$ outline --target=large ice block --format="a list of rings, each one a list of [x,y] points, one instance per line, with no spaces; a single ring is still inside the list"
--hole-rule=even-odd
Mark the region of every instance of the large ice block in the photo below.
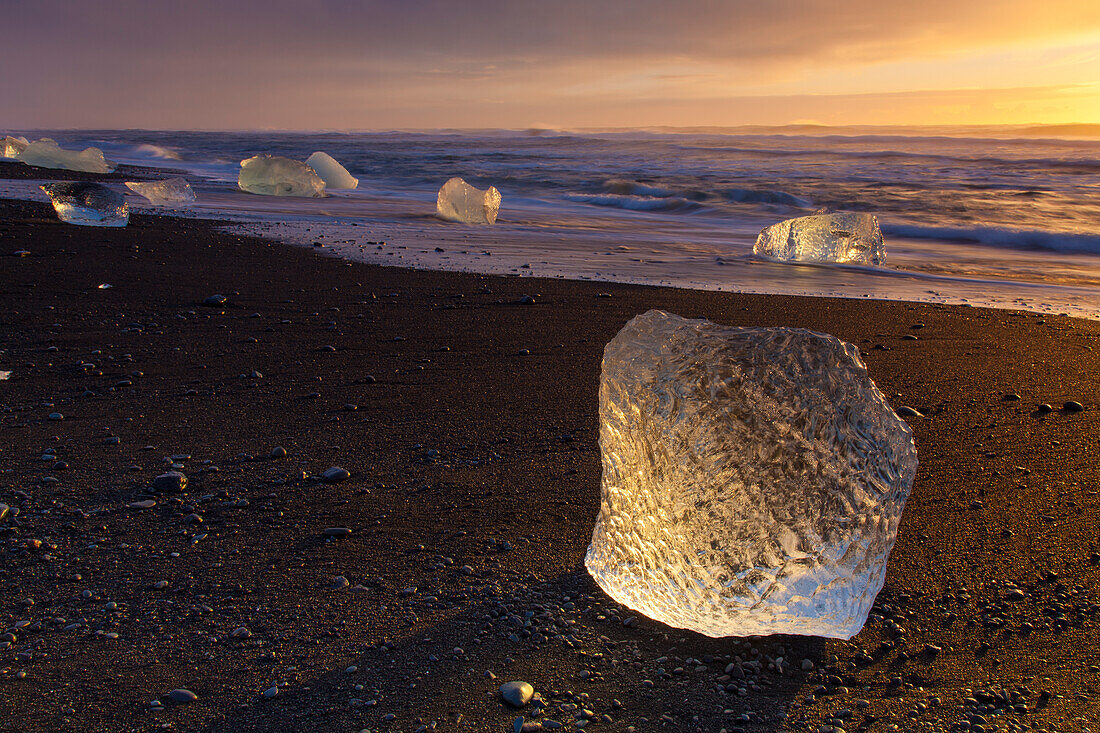
[[[801,329],[728,327],[653,310],[631,320],[605,348],[599,397],[602,474],[601,507],[584,564],[594,579],[610,597],[660,622],[715,637],[782,633],[849,639],[861,629],[885,577],[886,565],[918,464],[912,434],[870,379],[856,347],[834,337]]]
[[[119,227],[128,224],[129,211],[124,199],[123,195],[99,183],[80,181],[60,181],[43,185],[39,187],[49,196],[59,218],[65,222],[78,225]]]
[[[321,178],[325,183],[327,189],[357,189],[358,182],[340,163],[326,153],[319,151],[308,157],[306,162]]]
[[[238,181],[239,186],[242,190],[256,194],[276,196],[321,197],[325,196],[325,183],[312,167],[303,162],[280,156],[264,155],[255,156],[242,161]]]
[[[437,199],[437,212],[442,218],[469,224],[494,224],[497,218],[501,202],[501,193],[493,186],[484,192],[468,184],[462,178],[456,177],[448,180],[440,189]]]
[[[150,203],[160,206],[170,206],[191,203],[196,200],[196,195],[185,178],[178,177],[163,180],[140,182],[126,182],[125,184],[130,190],[147,199]]]
[[[100,149],[91,146],[81,151],[63,149],[53,139],[43,138],[30,143],[17,157],[25,164],[38,167],[97,173],[108,173],[114,170],[114,164],[107,161]]]
[[[5,136],[0,147],[0,155],[5,158],[16,159],[25,150],[29,143],[25,137]]]
[[[761,230],[754,246],[754,253],[782,261],[852,263],[875,265],[885,264],[886,251],[876,216],[864,213],[833,213],[812,215],[783,221]]]

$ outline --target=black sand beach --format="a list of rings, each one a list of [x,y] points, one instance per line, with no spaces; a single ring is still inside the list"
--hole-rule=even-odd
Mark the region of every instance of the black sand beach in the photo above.
[[[520,714],[536,729],[615,731],[994,730],[1080,731],[1100,726],[1100,462],[1100,322],[951,306],[716,293],[598,283],[404,270],[355,264],[273,242],[225,234],[208,222],[137,215],[122,229],[81,228],[60,223],[47,203],[0,201],[0,369],[13,372],[0,386],[0,501],[12,507],[0,530],[0,729],[7,731],[337,731],[510,730]],[[831,333],[862,348],[871,376],[896,407],[911,406],[920,465],[882,592],[864,630],[850,642],[788,637],[711,639],[653,623],[612,602],[590,580],[581,565],[599,502],[597,392],[602,347],[630,317],[652,308],[733,325],[795,326]],[[514,710],[497,691],[507,680],[530,681],[545,705]],[[184,491],[152,490],[175,456],[188,480]],[[351,476],[334,484],[318,477],[336,465]],[[183,687],[198,698],[172,703],[169,692]]]

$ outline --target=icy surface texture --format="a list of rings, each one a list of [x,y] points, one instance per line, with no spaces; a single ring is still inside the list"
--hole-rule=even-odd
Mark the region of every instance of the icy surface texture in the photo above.
[[[358,185],[358,179],[354,178],[340,163],[326,153],[319,151],[308,157],[306,162],[320,177],[325,183],[327,189],[355,189]]]
[[[276,196],[321,197],[325,196],[325,182],[310,166],[303,162],[280,156],[265,155],[256,156],[242,161],[238,181],[239,186],[242,190],[256,194]]]
[[[41,189],[49,196],[59,218],[65,222],[78,225],[97,226],[124,226],[128,223],[129,211],[124,199],[123,195],[101,184],[90,182],[76,182],[64,181],[42,185]]]
[[[186,179],[179,177],[155,181],[141,182],[126,182],[125,184],[130,190],[147,199],[150,203],[160,206],[168,206],[191,203],[196,200],[196,196]]]
[[[18,156],[23,163],[38,167],[97,173],[108,173],[114,170],[114,165],[106,160],[101,150],[92,146],[82,151],[67,150],[62,148],[52,139],[43,138],[28,145]]]
[[[754,253],[782,261],[851,263],[871,265],[885,264],[886,251],[876,216],[863,213],[835,213],[813,215],[787,220],[765,228],[759,235],[754,246]]]
[[[440,189],[437,199],[437,211],[442,218],[469,224],[494,224],[498,215],[502,196],[495,187],[490,187],[486,192],[469,185],[461,178],[456,177],[447,181]]]
[[[14,159],[19,157],[29,144],[26,138],[20,137],[4,136],[2,145],[0,145],[0,155],[5,158]]]
[[[726,327],[654,310],[632,319],[605,348],[600,389],[600,442],[603,465],[601,507],[585,563],[594,580],[614,599],[660,622],[716,637],[783,633],[849,639],[861,629],[885,576],[886,564],[918,464],[910,427],[895,414],[868,375],[856,348],[833,337],[800,329]]]

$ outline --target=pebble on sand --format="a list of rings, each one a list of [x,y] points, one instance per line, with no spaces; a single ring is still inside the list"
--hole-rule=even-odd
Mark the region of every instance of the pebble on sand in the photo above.
[[[173,493],[185,491],[188,483],[187,477],[182,472],[176,471],[169,471],[156,477],[153,481],[153,489],[158,492],[167,493]]]
[[[500,686],[500,691],[502,696],[505,701],[514,707],[521,708],[527,704],[532,698],[534,691],[533,686],[524,681],[509,681]]]
[[[173,702],[178,703],[189,703],[197,700],[198,696],[193,692],[184,688],[177,688],[168,693],[167,698]]]
[[[332,483],[343,481],[350,478],[350,472],[340,467],[331,467],[325,471],[322,475],[325,481]]]

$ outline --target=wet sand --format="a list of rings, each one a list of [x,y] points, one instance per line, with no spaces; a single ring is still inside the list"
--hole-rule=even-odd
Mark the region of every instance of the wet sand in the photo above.
[[[135,215],[123,230],[62,225],[46,203],[5,201],[0,204],[0,369],[13,374],[0,384],[0,501],[13,508],[0,525],[0,631],[11,633],[0,653],[0,731],[102,731],[511,730],[516,716],[602,731],[802,731],[833,725],[845,730],[1005,730],[1095,730],[1100,717],[1100,535],[1100,322],[942,305],[732,294],[586,282],[419,271],[346,262],[313,250],[222,233],[208,222]],[[712,640],[640,618],[605,597],[581,565],[599,501],[597,390],[602,347],[629,318],[652,307],[733,325],[797,326],[830,333],[861,347],[872,377],[895,406],[911,406],[920,466],[882,591],[866,628],[849,643],[788,636]],[[546,704],[515,711],[502,702],[497,688],[507,680],[528,680]],[[151,490],[174,456],[189,480],[183,492]],[[334,484],[319,477],[336,465],[352,475]],[[167,693],[181,687],[199,699],[173,704]],[[1082,413],[1059,409],[1068,399],[1085,405]],[[221,307],[203,304],[214,293],[227,296]]]

